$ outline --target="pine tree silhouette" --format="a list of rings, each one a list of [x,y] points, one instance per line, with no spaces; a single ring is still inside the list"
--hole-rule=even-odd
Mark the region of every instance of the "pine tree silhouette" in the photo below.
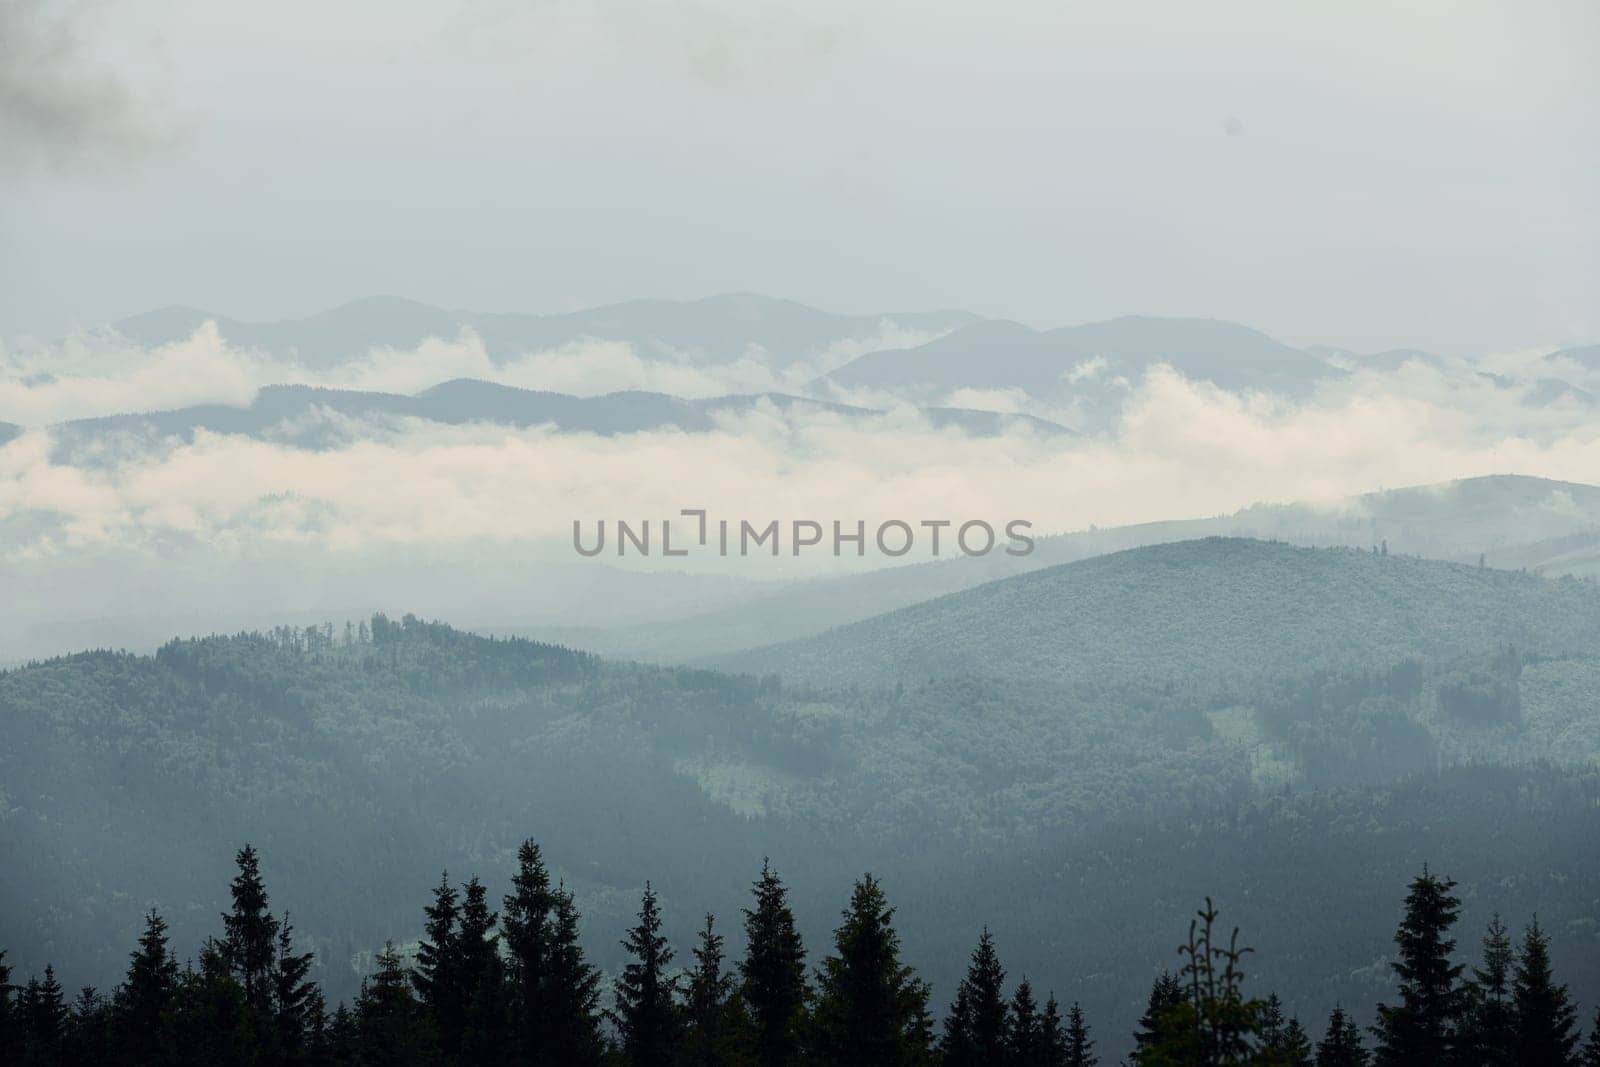
[[[926,1063],[931,1053],[931,1024],[927,1009],[928,989],[900,959],[900,938],[893,925],[894,912],[876,880],[868,873],[855,883],[850,902],[834,935],[835,952],[824,959],[818,973],[814,1033],[814,1061],[828,1065],[879,1064],[889,1067]]]
[[[175,1010],[179,979],[179,967],[170,950],[166,922],[152,908],[146,915],[145,928],[131,957],[125,980],[115,996],[114,1023],[118,1043],[132,1062],[154,1063],[163,1059],[167,1051],[164,1033]]]
[[[1285,1020],[1280,999],[1276,993],[1271,993],[1264,999],[1259,1024],[1259,1040],[1261,1048],[1266,1052],[1277,1053],[1283,1051],[1285,1038]]]
[[[53,966],[46,965],[42,979],[32,977],[22,991],[18,1006],[22,1019],[27,1057],[37,1063],[45,1064],[58,1062],[61,1058],[69,1016],[63,990],[54,973]]]
[[[1094,1045],[1080,1005],[1075,1001],[1068,1014],[1059,1058],[1053,1051],[1047,1062],[1053,1067],[1096,1067],[1099,1061],[1093,1052]],[[1054,999],[1052,995],[1046,1006],[1046,1030],[1059,1030],[1060,1026]]]
[[[255,1012],[259,1023],[270,1018],[272,1009],[272,973],[276,957],[277,920],[268,911],[268,897],[260,874],[258,854],[247,843],[236,855],[238,873],[231,883],[232,910],[223,916],[225,935],[220,947],[224,959],[242,988],[246,1004]]]
[[[63,1044],[63,1061],[70,1065],[104,1064],[114,1062],[121,1057],[113,1052],[116,1047],[112,1030],[112,1010],[110,1002],[91,985],[80,989],[69,1010],[67,1026]]]
[[[1006,1056],[1007,1063],[1019,1067],[1041,1067],[1046,1062],[1047,1042],[1043,1023],[1028,980],[1024,977],[1015,988],[1011,1000],[1005,1036]]]
[[[499,936],[495,931],[498,915],[488,910],[485,886],[474,876],[463,886],[461,911],[456,944],[456,975],[462,1009],[463,1028],[458,1045],[463,1058],[473,1062],[484,1062],[497,1056],[506,1037],[507,1009],[503,967],[498,948]]]
[[[1482,1067],[1515,1067],[1515,1011],[1511,996],[1511,983],[1514,954],[1508,930],[1499,915],[1494,914],[1482,938],[1482,967],[1474,969],[1468,995],[1467,1023],[1461,1044],[1463,1053]]]
[[[257,1015],[247,1003],[242,986],[234,973],[222,944],[208,939],[199,956],[199,969],[187,969],[180,978],[176,1043],[182,1050],[182,1058],[192,1063],[245,1063],[258,1058],[262,1052]]]
[[[1309,1067],[1313,1062],[1312,1042],[1297,1017],[1291,1017],[1285,1026],[1281,1054],[1281,1062],[1289,1067]]]
[[[459,896],[448,880],[448,872],[444,872],[434,892],[434,902],[425,908],[426,921],[412,976],[412,982],[420,1000],[427,1009],[437,1029],[441,1046],[450,1051],[458,1048],[464,1024],[464,1006],[461,995],[458,936],[457,925],[460,917]]]
[[[351,1043],[351,1058],[363,1063],[384,1064],[423,1064],[434,1059],[433,1036],[403,963],[392,942],[387,942],[376,958],[377,971],[363,982],[353,1012],[347,1012],[341,1004],[332,1029]]]
[[[1003,995],[1005,973],[1001,965],[988,929],[984,928],[946,1020],[943,1048],[946,1067],[998,1063],[1003,1060],[1005,1049],[1006,1004]]]
[[[0,949],[0,1062],[12,1062],[20,1051],[21,1038],[16,1010],[13,1006],[13,993],[15,988],[11,982],[11,967],[5,963],[6,952]]]
[[[681,1024],[676,998],[676,983],[668,968],[674,954],[661,930],[658,900],[648,881],[644,890],[637,924],[622,943],[631,958],[616,981],[614,1021],[622,1038],[623,1048],[632,1067],[665,1067],[673,1062],[680,1044]]]
[[[1147,1006],[1134,1035],[1136,1056],[1142,1051],[1157,1048],[1168,1040],[1168,1031],[1173,1023],[1174,1011],[1184,1003],[1183,985],[1175,974],[1163,970],[1153,982],[1147,1001]]]
[[[1584,1044],[1578,1062],[1583,1067],[1600,1067],[1600,1008],[1597,1008],[1590,1029],[1587,1041]]]
[[[1548,950],[1549,943],[1535,918],[1526,930],[1517,962],[1513,983],[1513,1000],[1515,1016],[1515,1059],[1519,1067],[1567,1067],[1571,1064],[1578,1037],[1576,1029],[1576,1009],[1564,985],[1557,985],[1553,978]]]
[[[1376,1060],[1379,1067],[1409,1067],[1422,1063],[1448,1064],[1453,1061],[1466,1000],[1460,979],[1463,967],[1450,961],[1456,943],[1447,935],[1458,917],[1459,901],[1450,893],[1456,883],[1433,877],[1427,869],[1411,883],[1405,904],[1406,912],[1395,936],[1400,958],[1391,965],[1399,982],[1400,1004],[1380,1004],[1374,1032],[1378,1040]]]
[[[518,850],[518,870],[512,881],[512,892],[503,899],[502,922],[516,1040],[524,1057],[536,1062],[546,1057],[551,1039],[552,1015],[548,990],[555,947],[555,896],[538,845],[526,839]]]
[[[686,1030],[683,1061],[690,1067],[723,1067],[735,1061],[735,1018],[735,978],[724,966],[724,939],[715,932],[714,916],[708,912],[693,952],[695,964],[689,975],[685,999]]]
[[[600,975],[587,961],[579,941],[579,917],[572,892],[559,884],[555,893],[554,939],[549,973],[545,987],[548,1012],[548,1054],[551,1062],[583,1067],[598,1062],[601,1052],[598,1014]]]
[[[323,1011],[321,992],[307,977],[314,960],[313,953],[295,953],[292,926],[287,911],[279,924],[275,959],[271,978],[275,1048],[278,1057],[291,1061],[298,1060],[304,1053]]]
[[[787,890],[768,862],[764,860],[761,875],[754,884],[754,907],[743,910],[746,939],[746,957],[740,962],[741,994],[754,1031],[754,1050],[757,1061],[765,1067],[783,1067],[796,1061],[800,1051],[808,995],[804,965],[805,954],[787,898]]]
[[[1359,1028],[1340,1006],[1336,1005],[1330,1015],[1326,1032],[1316,1051],[1316,1067],[1366,1067],[1371,1058],[1363,1045]]]

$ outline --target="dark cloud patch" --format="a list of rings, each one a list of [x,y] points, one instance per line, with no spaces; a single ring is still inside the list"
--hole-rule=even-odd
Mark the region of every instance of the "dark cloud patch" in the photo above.
[[[91,170],[128,162],[172,142],[172,135],[151,118],[146,104],[112,68],[96,59],[91,46],[101,8],[97,5],[82,3],[53,4],[38,0],[0,0],[0,175],[42,170],[61,171]]]

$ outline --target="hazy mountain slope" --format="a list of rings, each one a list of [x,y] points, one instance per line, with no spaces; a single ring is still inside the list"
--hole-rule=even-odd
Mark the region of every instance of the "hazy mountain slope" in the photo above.
[[[63,454],[85,463],[105,462],[118,456],[117,448],[104,445],[191,441],[197,431],[268,438],[310,448],[332,447],[360,436],[368,423],[415,419],[454,425],[479,422],[523,428],[545,424],[566,432],[612,435],[673,428],[693,433],[714,430],[720,418],[766,408],[799,415],[826,415],[852,419],[879,416],[882,411],[772,393],[685,400],[663,394],[633,391],[589,397],[522,389],[479,380],[461,379],[440,384],[413,396],[289,385],[263,387],[249,406],[203,405],[169,411],[109,416],[74,421],[53,427]],[[979,436],[999,435],[1019,428],[1043,434],[1071,434],[1064,427],[1030,416],[941,407],[923,412],[932,426],[954,428]]]
[[[731,294],[690,301],[638,300],[568,313],[546,315],[478,312],[439,308],[392,296],[369,297],[303,318],[266,322],[247,322],[191,308],[171,307],[114,322],[115,330],[142,344],[164,344],[187,338],[204,321],[213,320],[230,344],[295,357],[309,366],[324,367],[359,356],[373,347],[411,348],[430,338],[452,339],[468,328],[480,336],[491,356],[501,359],[588,339],[621,341],[636,345],[642,355],[671,356],[709,364],[726,363],[758,352],[782,367],[844,340],[877,338],[885,324],[909,331],[939,333],[975,319],[966,312],[948,311],[870,315],[836,315],[790,301],[750,294]]]
[[[1320,379],[1343,373],[1312,354],[1283,344],[1246,326],[1215,320],[1130,317],[1040,332],[1014,322],[995,321],[974,323],[918,347],[869,353],[824,377],[823,382],[843,387],[961,389],[1019,388],[1039,397],[1065,390],[1097,390],[1117,377],[1135,378],[1155,363],[1168,363],[1187,376],[1235,389],[1256,388],[1299,393]]]
[[[1549,361],[1567,360],[1576,363],[1586,369],[1593,371],[1600,370],[1600,344],[1594,344],[1563,349],[1552,353],[1545,357]]]
[[[1131,548],[1211,536],[1247,537],[1313,546],[1387,547],[1391,553],[1476,563],[1481,555],[1490,568],[1538,570],[1549,575],[1600,575],[1600,487],[1507,475],[1368,493],[1327,506],[1258,504],[1228,516],[1139,524],[1040,537],[1032,555],[936,561],[790,585],[753,600],[692,617],[680,625],[576,629],[529,628],[526,632],[609,654],[664,661],[691,661],[813,634],[1003,577]]]
[[[1143,987],[1201,896],[1216,894],[1283,982],[1285,996],[1349,997],[1388,950],[1392,910],[1404,880],[1426,860],[1465,883],[1476,923],[1492,910],[1540,916],[1569,939],[1595,929],[1597,788],[1592,772],[1541,766],[1511,772],[1481,765],[1443,775],[1423,724],[1446,675],[1428,666],[1396,689],[1390,659],[1373,659],[1330,685],[1361,698],[1354,719],[1322,701],[1293,703],[1298,750],[1381,741],[1384,769],[1353,760],[1333,791],[1251,787],[1255,751],[1214,727],[1191,693],[1121,659],[1093,659],[1099,688],[1085,697],[1031,680],[967,678],[837,699],[699,671],[655,671],[523,642],[497,642],[409,619],[375,625],[371,641],[297,632],[173,642],[153,658],[90,652],[0,675],[0,855],[30,858],[0,866],[0,942],[25,972],[53,960],[64,979],[107,986],[118,978],[145,908],[156,905],[171,921],[179,958],[192,956],[224,905],[231,851],[246,839],[261,848],[275,907],[290,909],[334,996],[348,996],[382,940],[413,941],[437,870],[483,874],[497,900],[521,838],[531,834],[579,899],[588,949],[608,968],[646,877],[663,893],[668,935],[682,948],[707,908],[733,924],[764,854],[786,875],[811,947],[833,928],[849,879],[870,868],[883,878],[916,961],[947,1000],[981,923],[993,927],[1008,961],[1047,988],[1080,993],[1112,1032],[1127,1033]],[[1528,733],[1562,718],[1551,744],[1598,737],[1595,663],[1546,661],[1528,669]],[[1280,579],[1311,586],[1333,553],[1290,553]],[[1260,596],[1240,596],[1234,628],[1281,621]],[[1305,908],[1334,915],[1314,933],[1338,946],[1316,954],[1300,919]],[[1521,578],[1512,598],[1547,607],[1551,583]],[[1454,622],[1423,612],[1416,625],[1451,646]],[[1419,563],[1450,592],[1470,571]],[[1394,738],[1422,779],[1395,783]],[[1267,726],[1277,691],[1257,688],[1259,729]],[[1575,941],[1561,960],[1575,968],[1589,942]],[[1192,594],[1192,583],[1164,582],[1173,601]],[[1595,957],[1569,978],[1593,985]],[[1471,727],[1492,743],[1503,727]],[[1063,898],[1081,921],[1061,923]],[[1126,908],[1151,918],[1129,929]],[[1362,788],[1375,768],[1383,788]]]
[[[1137,677],[1145,685],[1183,684],[1209,690],[1237,678],[1268,673],[1391,661],[1412,655],[1437,656],[1509,643],[1556,653],[1588,649],[1600,640],[1600,588],[1574,580],[1548,582],[1518,574],[1345,549],[1308,550],[1282,544],[1233,539],[1209,539],[1133,550],[1005,579],[802,640],[713,660],[717,666],[828,686],[885,685],[956,674],[1043,679],[1071,686],[1096,684],[1107,677]]]
[[[23,432],[23,428],[13,424],[0,422],[0,444],[3,444],[13,439]]]

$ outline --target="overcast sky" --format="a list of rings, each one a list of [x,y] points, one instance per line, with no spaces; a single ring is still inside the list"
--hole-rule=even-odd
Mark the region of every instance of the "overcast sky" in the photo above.
[[[462,3],[169,0],[95,4],[0,0],[0,335],[40,335],[177,302],[249,319],[300,315],[373,292],[483,310],[553,311],[633,297],[760,291],[847,312],[956,306],[1046,326],[1132,313],[1207,315],[1244,321],[1291,341],[1373,349],[1409,345],[1464,352],[1600,340],[1600,11],[1591,0],[1521,3],[809,3],[472,0]]]

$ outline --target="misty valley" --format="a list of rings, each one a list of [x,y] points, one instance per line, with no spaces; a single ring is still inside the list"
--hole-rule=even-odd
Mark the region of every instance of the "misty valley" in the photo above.
[[[1154,977],[1181,969],[1174,938],[1207,895],[1247,931],[1249,995],[1274,993],[1282,1012],[1315,1029],[1337,1005],[1361,1028],[1395,992],[1390,970],[1400,894],[1426,868],[1456,881],[1462,959],[1495,914],[1543,930],[1554,975],[1585,1005],[1600,986],[1600,710],[1600,589],[1590,582],[1361,550],[1212,537],[1129,550],[1024,573],[773,646],[706,657],[704,665],[650,666],[522,638],[484,637],[406,615],[171,641],[149,655],[95,650],[32,663],[0,675],[4,817],[0,881],[10,968],[115,990],[151,907],[178,958],[204,975],[238,849],[251,844],[329,1013],[412,971],[427,940],[419,907],[439,878],[477,875],[498,901],[522,841],[535,840],[582,921],[575,936],[604,990],[636,961],[617,939],[633,922],[646,881],[686,984],[693,936],[711,911],[739,959],[735,928],[763,862],[782,875],[816,983],[848,888],[869,871],[891,903],[903,961],[933,990],[929,1018],[942,1018],[986,930],[1009,973],[1083,1012],[1107,1061],[1131,1051]]]

